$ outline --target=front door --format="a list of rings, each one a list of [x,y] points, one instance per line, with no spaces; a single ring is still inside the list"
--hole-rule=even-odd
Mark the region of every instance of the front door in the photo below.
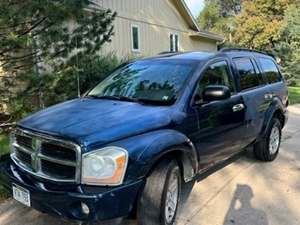
[[[235,87],[231,73],[227,61],[224,59],[210,64],[201,76],[196,88],[195,98],[197,99],[198,103],[193,106],[197,113],[198,121],[198,130],[196,135],[194,136],[195,140],[193,140],[199,153],[200,159],[200,169],[205,169],[219,161],[225,159],[231,155],[239,151],[245,135],[243,131],[246,127],[245,114],[245,107],[242,96],[235,93]],[[206,103],[201,104],[202,95],[204,88],[209,85],[224,85],[228,87],[232,90],[232,94],[231,98],[225,100]]]

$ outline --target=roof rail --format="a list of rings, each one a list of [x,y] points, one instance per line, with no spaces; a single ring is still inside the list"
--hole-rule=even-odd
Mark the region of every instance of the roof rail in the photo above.
[[[253,49],[241,48],[223,48],[219,50],[219,52],[223,52],[238,51],[245,51],[257,53],[268,55],[273,58],[275,59],[276,58],[274,54],[270,53],[257,50]]]
[[[175,51],[164,51],[159,53],[158,54],[158,55],[171,54],[179,54],[183,52]]]

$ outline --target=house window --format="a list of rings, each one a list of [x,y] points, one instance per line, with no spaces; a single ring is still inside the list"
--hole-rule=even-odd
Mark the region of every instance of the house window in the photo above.
[[[170,51],[173,52],[178,52],[178,48],[179,44],[178,41],[179,43],[179,38],[178,34],[170,34]]]
[[[132,51],[136,52],[140,52],[140,37],[139,26],[135,25],[132,25],[131,28],[132,44]]]

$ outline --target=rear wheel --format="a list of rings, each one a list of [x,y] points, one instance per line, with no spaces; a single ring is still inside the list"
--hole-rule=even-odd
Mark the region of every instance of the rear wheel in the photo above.
[[[278,154],[281,142],[281,133],[282,127],[280,122],[277,118],[273,118],[268,129],[265,137],[259,142],[254,145],[254,154],[257,159],[264,161],[271,161],[275,160]]]
[[[177,212],[179,199],[181,188],[181,179],[180,170],[177,163],[173,160],[174,161],[164,161],[157,166],[157,167],[148,178],[145,186],[140,198],[137,211],[138,223],[140,225],[171,225],[175,224],[175,220]]]

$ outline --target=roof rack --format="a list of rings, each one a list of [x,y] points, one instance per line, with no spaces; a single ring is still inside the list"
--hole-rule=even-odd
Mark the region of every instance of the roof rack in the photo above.
[[[219,50],[219,52],[223,52],[238,51],[245,51],[257,53],[268,55],[273,58],[275,59],[276,58],[274,54],[270,53],[257,50],[253,49],[241,48],[223,48]]]
[[[171,54],[176,54],[181,53],[179,51],[175,52],[176,51],[164,51],[159,53],[158,54],[158,55]]]

